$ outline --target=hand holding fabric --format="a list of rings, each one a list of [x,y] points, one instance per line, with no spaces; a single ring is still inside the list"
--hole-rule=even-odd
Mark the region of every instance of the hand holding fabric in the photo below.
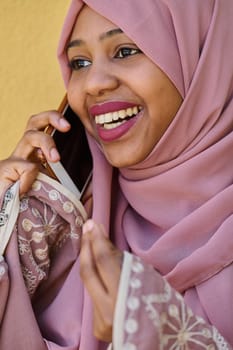
[[[48,111],[37,114],[31,117],[28,122],[24,133],[11,155],[8,159],[0,161],[0,194],[3,194],[10,185],[20,179],[20,194],[26,193],[30,188],[40,169],[41,159],[48,160],[52,162],[59,161],[60,157],[52,137],[44,132],[46,126],[50,125],[62,132],[66,132],[70,126],[68,122],[61,116],[61,114],[55,111]]]
[[[90,295],[93,303],[94,315],[94,335],[99,339],[104,341],[111,342],[112,338],[112,332],[114,313],[117,296],[122,264],[123,254],[110,241],[106,236],[103,226],[97,224],[92,220],[88,220],[83,227],[83,231],[82,244],[80,256],[80,271],[84,284]]]

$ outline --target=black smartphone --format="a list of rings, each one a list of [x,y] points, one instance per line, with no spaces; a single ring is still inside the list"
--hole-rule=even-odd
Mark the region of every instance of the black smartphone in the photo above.
[[[65,97],[58,110],[68,121],[72,125],[69,131],[65,133],[59,132],[58,130],[47,127],[45,131],[51,134],[55,141],[56,145],[61,157],[60,163],[49,163],[50,170],[56,175],[57,179],[77,195],[80,199],[91,178],[92,170],[92,158],[83,124],[81,122],[78,116],[76,115],[68,104],[66,97]]]

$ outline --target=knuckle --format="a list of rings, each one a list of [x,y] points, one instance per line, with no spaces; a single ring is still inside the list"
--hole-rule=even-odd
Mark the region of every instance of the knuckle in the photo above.
[[[44,144],[53,145],[54,143],[53,139],[51,135],[45,133],[45,132],[34,129],[28,129],[30,130],[26,130],[24,134],[24,138],[27,142],[31,144],[35,144],[38,146]]]
[[[80,275],[83,281],[84,280],[88,277],[89,279],[92,274],[92,270],[90,266],[91,265],[85,262],[82,262],[80,265]]]
[[[38,164],[37,164],[33,162],[29,162],[29,161],[25,163],[26,167],[28,172],[32,172],[33,173],[37,171],[38,171]]]
[[[35,120],[37,119],[38,115],[39,114],[34,114],[30,116],[27,123],[26,128],[29,129],[35,124]]]
[[[29,129],[25,131],[23,137],[23,138],[27,139],[27,140],[31,138],[35,131],[31,129]]]
[[[111,341],[112,335],[112,319],[108,318],[110,317],[103,316],[102,322],[95,322],[94,327],[94,334],[97,339],[105,341]]]
[[[108,252],[104,252],[100,251],[96,253],[96,261],[97,265],[106,265],[111,257],[111,254],[108,254]]]
[[[12,172],[12,171],[11,167],[10,167],[6,165],[7,166],[5,166],[0,169],[0,173],[1,173],[3,177],[7,178],[11,176]]]
[[[54,118],[57,119],[59,115],[59,114],[57,111],[53,110],[49,110],[40,113],[31,115],[28,120],[27,124],[26,129],[36,129],[41,130],[45,128],[48,124],[54,120]]]
[[[37,114],[33,114],[29,117],[28,121],[28,125],[30,123],[36,118]]]

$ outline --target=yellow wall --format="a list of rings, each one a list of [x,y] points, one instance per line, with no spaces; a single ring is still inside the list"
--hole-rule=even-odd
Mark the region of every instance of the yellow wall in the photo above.
[[[0,11],[0,100],[1,104],[0,119],[0,159],[4,158],[9,155],[23,131],[29,116],[44,110],[57,108],[64,94],[64,88],[58,65],[56,58],[56,52],[58,40],[64,18],[71,0],[1,0]]]

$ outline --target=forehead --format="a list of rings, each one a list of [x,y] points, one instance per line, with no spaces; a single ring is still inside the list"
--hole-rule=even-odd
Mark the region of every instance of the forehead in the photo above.
[[[95,11],[86,5],[85,5],[80,12],[76,20],[71,36],[71,40],[79,36],[91,37],[96,36],[97,33],[105,32],[110,30],[116,28],[117,26],[106,18],[99,14]]]

